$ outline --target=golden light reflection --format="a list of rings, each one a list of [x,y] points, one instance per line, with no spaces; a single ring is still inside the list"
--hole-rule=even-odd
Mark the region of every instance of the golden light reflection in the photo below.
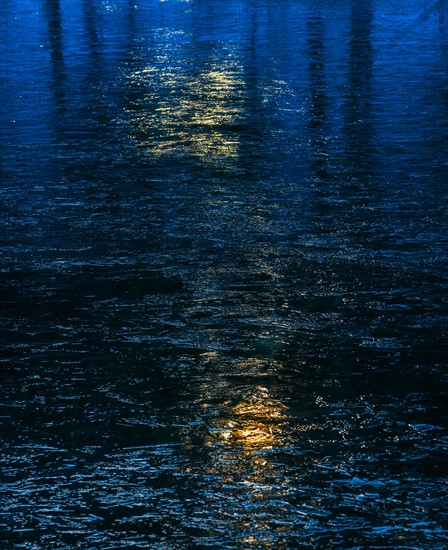
[[[211,526],[225,514],[230,523],[241,536],[240,540],[248,547],[264,547],[263,540],[272,540],[272,522],[276,523],[275,531],[280,532],[283,528],[278,522],[278,514],[282,512],[282,502],[292,490],[291,481],[276,461],[272,459],[276,451],[283,449],[290,441],[291,418],[282,398],[284,393],[273,377],[283,366],[271,357],[251,357],[239,361],[223,360],[219,352],[207,352],[202,355],[205,369],[211,375],[201,387],[201,400],[208,429],[206,433],[204,442],[209,458],[206,468],[206,475],[214,482],[215,491],[205,493],[205,499],[210,510],[209,518]],[[278,504],[271,507],[273,500]]]
[[[241,69],[236,61],[226,58],[196,74],[174,69],[158,70],[150,67],[133,73],[130,80],[134,86],[144,90],[136,104],[126,110],[133,128],[131,137],[145,153],[160,156],[193,156],[205,163],[227,162],[238,157],[239,143],[239,134],[235,126],[242,117],[241,100],[245,83],[239,75]]]
[[[248,397],[231,408],[227,418],[217,421],[217,425],[209,430],[216,444],[217,439],[233,447],[249,452],[259,450],[266,450],[282,444],[284,416],[286,408],[281,402],[271,397],[267,388],[258,385]],[[208,443],[213,445],[213,440]]]

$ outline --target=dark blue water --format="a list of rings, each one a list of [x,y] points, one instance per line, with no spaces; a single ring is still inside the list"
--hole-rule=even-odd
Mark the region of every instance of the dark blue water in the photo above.
[[[2,59],[1,100],[1,328],[3,349],[0,367],[2,394],[1,513],[2,548],[33,549],[191,548],[442,549],[448,548],[447,495],[448,234],[447,211],[448,151],[448,11],[446,1],[356,0],[202,1],[106,0],[1,1]]]

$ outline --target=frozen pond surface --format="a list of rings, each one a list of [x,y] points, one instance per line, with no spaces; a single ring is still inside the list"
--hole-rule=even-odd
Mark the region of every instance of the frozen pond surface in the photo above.
[[[448,271],[447,267],[448,89],[447,5],[445,1],[351,0],[325,1],[185,1],[3,0],[1,5],[2,51],[1,317],[3,348],[0,369],[2,394],[1,513],[2,548],[32,549],[67,548],[242,549],[317,548],[440,550],[447,548],[447,443]]]

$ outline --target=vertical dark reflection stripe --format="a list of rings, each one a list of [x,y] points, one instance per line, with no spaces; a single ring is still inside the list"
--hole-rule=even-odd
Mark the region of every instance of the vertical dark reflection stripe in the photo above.
[[[66,73],[64,57],[63,42],[63,35],[60,0],[45,0],[45,9],[44,11],[47,24],[49,45],[50,46],[51,68],[52,79],[51,86],[54,97],[57,110],[57,119],[65,114],[66,106]],[[63,124],[60,119],[57,125],[59,128],[59,122]]]
[[[100,58],[100,42],[96,22],[98,18],[97,10],[95,8],[95,4],[90,0],[83,0],[82,4],[84,17],[84,28],[89,50],[88,52],[93,64],[93,61],[98,61]],[[97,78],[101,77],[98,73]]]
[[[373,10],[372,0],[362,2],[351,0],[349,37],[348,38],[348,50],[347,93],[344,104],[344,124],[343,131],[345,143],[345,153],[347,164],[347,173],[354,175],[371,175],[375,174],[374,151],[374,123],[372,113],[372,85],[373,53],[371,41]]]
[[[104,100],[109,90],[110,84],[110,77],[114,72],[114,67],[107,68],[111,74],[106,74],[102,52],[102,41],[99,35],[98,26],[102,21],[95,4],[92,0],[82,0],[83,36],[86,46],[80,52],[80,74],[82,78],[75,88],[83,100],[79,107],[82,114],[82,128],[85,135],[95,139],[107,139],[106,134],[109,124],[109,114],[104,104]]]
[[[312,156],[313,176],[318,179],[326,180],[328,176],[327,167],[328,150],[325,135],[325,131],[327,112],[327,101],[325,87],[325,72],[324,39],[325,23],[323,18],[319,14],[308,21],[307,26],[307,33],[308,53],[309,61],[308,66],[310,86],[310,107],[308,125],[310,131]]]
[[[262,152],[259,146],[262,142],[263,135],[266,131],[266,126],[260,106],[262,102],[260,87],[259,65],[262,61],[260,57],[257,27],[257,15],[252,11],[247,14],[248,20],[245,30],[247,33],[247,38],[243,53],[244,78],[246,87],[245,112],[246,125],[241,135],[241,144],[240,165],[247,174],[260,168],[261,158]]]

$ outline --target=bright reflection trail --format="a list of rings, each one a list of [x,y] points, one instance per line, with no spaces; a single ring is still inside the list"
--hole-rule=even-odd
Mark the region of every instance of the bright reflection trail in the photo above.
[[[144,155],[159,157],[167,156],[175,158],[192,157],[208,164],[216,164],[228,170],[237,159],[239,152],[239,137],[238,126],[243,117],[244,85],[241,74],[242,68],[237,58],[231,52],[215,55],[204,63],[204,68],[197,67],[191,68],[185,63],[181,63],[177,66],[169,66],[170,58],[166,58],[166,66],[162,69],[158,66],[150,67],[134,72],[129,78],[129,87],[142,90],[141,95],[126,111],[126,117],[130,122],[130,139],[134,141]],[[158,63],[164,63],[164,57]]]

